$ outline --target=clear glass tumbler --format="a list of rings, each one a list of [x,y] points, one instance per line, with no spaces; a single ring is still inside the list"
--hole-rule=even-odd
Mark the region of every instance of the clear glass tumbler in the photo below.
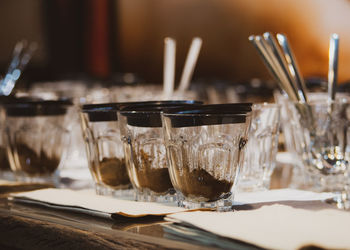
[[[280,119],[280,106],[275,104],[262,103],[264,104],[253,104],[252,119],[249,134],[249,140],[247,144],[244,162],[239,181],[238,188],[241,191],[256,191],[269,189],[271,176],[276,163],[276,156],[278,148],[278,143]]]
[[[83,135],[85,142],[89,168],[95,184],[96,194],[106,195],[121,196],[130,194],[131,185],[127,171],[126,166],[123,148],[123,144],[121,140],[119,125],[117,114],[120,105],[116,103],[107,103],[103,104],[87,104],[82,107],[81,118],[81,124]]]
[[[300,129],[294,134],[300,143],[297,146],[302,161],[308,172],[321,188],[322,191],[330,191],[339,194],[336,200],[339,208],[350,207],[349,196],[350,180],[349,176],[350,170],[350,102],[346,99],[339,99],[334,103],[321,102],[317,102],[306,105],[297,103],[294,104],[294,110],[292,120],[299,121]]]
[[[322,92],[308,93],[308,100],[311,105],[310,107],[304,107],[300,104],[293,103],[285,97],[276,92],[274,97],[281,108],[281,124],[286,150],[290,154],[293,161],[293,175],[290,187],[295,188],[304,189],[319,192],[325,191],[329,189],[326,185],[322,184],[323,181],[316,175],[309,171],[304,162],[303,157],[305,146],[305,138],[303,134],[305,132],[306,134],[310,133],[304,128],[308,126],[306,123],[312,117],[311,112],[312,106],[317,106],[327,108],[328,93]],[[337,93],[337,103],[346,103],[350,101],[348,94],[341,93]],[[303,109],[307,111],[309,115],[303,115]]]
[[[229,105],[205,105],[201,108],[190,110],[168,110],[163,112],[163,120],[164,134],[171,181],[178,194],[179,202],[179,206],[187,208],[214,208],[220,211],[227,211],[231,210],[235,188],[239,173],[240,167],[244,158],[244,149],[247,139],[251,118],[251,114],[245,109],[250,108],[250,105],[240,108],[234,105],[230,108]]]
[[[48,182],[58,186],[59,184],[58,168],[62,165],[67,150],[69,139],[69,132],[67,128],[66,114],[68,109],[72,103],[68,101],[18,101],[18,102],[5,105],[6,114],[5,131],[6,141],[7,139],[6,147],[11,168],[14,172],[17,179],[28,182]]]
[[[302,124],[299,119],[299,113],[296,108],[295,103],[291,102],[288,98],[276,91],[275,94],[275,98],[276,102],[280,105],[281,110],[280,114],[281,124],[281,128],[284,140],[285,151],[289,154],[291,159],[290,164],[293,166],[290,187],[292,188],[309,190],[314,191],[322,191],[322,189],[318,183],[318,180],[312,175],[308,172],[303,163],[301,156],[303,151],[301,147],[303,140],[301,136],[299,136],[301,131],[303,130]],[[308,99],[316,99],[310,92],[308,95]],[[320,102],[323,103],[326,101],[326,97]],[[316,100],[319,100],[318,96]]]

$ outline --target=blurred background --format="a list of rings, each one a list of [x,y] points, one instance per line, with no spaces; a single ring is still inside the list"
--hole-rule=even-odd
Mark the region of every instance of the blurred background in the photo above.
[[[0,73],[5,74],[16,42],[22,39],[37,42],[39,46],[19,83],[26,86],[34,82],[70,79],[96,79],[113,83],[119,80],[124,73],[131,72],[144,82],[161,84],[162,80],[163,64],[163,40],[167,35],[177,39],[176,82],[178,82],[189,46],[194,35],[203,38],[203,45],[193,77],[194,81],[222,81],[230,83],[249,81],[254,78],[269,80],[270,76],[247,37],[251,34],[258,34],[268,31],[286,33],[294,50],[302,72],[305,77],[326,77],[328,68],[328,49],[329,35],[334,32],[340,35],[339,81],[344,82],[350,78],[350,34],[348,30],[350,23],[350,1],[344,0],[331,1],[325,0],[268,0],[262,1],[254,0],[86,0],[1,0],[0,5],[0,29],[3,35],[0,41]]]

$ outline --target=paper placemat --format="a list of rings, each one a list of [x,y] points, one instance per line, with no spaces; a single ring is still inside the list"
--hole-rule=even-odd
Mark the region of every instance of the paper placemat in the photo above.
[[[334,198],[336,194],[327,192],[319,193],[309,191],[293,189],[277,189],[273,190],[270,190],[254,192],[243,192],[235,194],[235,205],[261,203],[269,202],[286,201],[308,201],[325,200]]]
[[[127,217],[143,217],[148,215],[163,216],[174,213],[189,211],[195,211],[193,210],[188,210],[176,206],[176,204],[165,204],[150,202],[139,202],[127,200],[123,200],[110,197],[101,196],[85,192],[87,193],[65,189],[44,189],[40,190],[15,194],[12,194],[10,198],[15,201],[44,205],[52,208],[70,210],[108,218],[115,214],[121,215]]]
[[[175,203],[138,202],[125,199],[118,199],[110,197],[97,195],[91,190],[75,191],[68,189],[59,189],[50,188],[33,191],[13,194],[9,197],[17,202],[36,204],[56,209],[68,210],[106,218],[110,218],[116,214],[128,217],[143,217],[148,215],[163,216],[174,213],[189,211],[195,211],[199,209],[189,210],[177,207]],[[236,205],[268,202],[288,200],[298,200],[302,201],[311,200],[322,200],[332,198],[335,194],[327,193],[317,193],[306,191],[287,189],[271,190],[259,192],[247,193],[241,193],[236,195]]]
[[[222,213],[197,211],[190,214],[180,213],[166,216],[166,220],[179,223],[191,228],[203,230],[212,234],[212,239],[217,241],[220,240],[217,236],[238,240],[269,249],[298,249],[304,246],[308,246],[312,245],[330,249],[350,249],[349,227],[350,223],[350,213],[333,209],[329,209],[314,211],[294,208],[283,205],[271,205],[269,206],[264,206],[258,209],[249,211],[239,211]],[[181,236],[181,231],[176,233]],[[192,236],[187,233],[187,238]],[[223,239],[227,244],[227,239]],[[194,236],[193,240],[196,240]]]

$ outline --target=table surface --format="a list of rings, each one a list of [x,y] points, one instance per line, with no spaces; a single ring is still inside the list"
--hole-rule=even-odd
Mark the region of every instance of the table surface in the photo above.
[[[8,193],[12,191],[11,188],[0,188],[0,249],[100,249],[192,249],[214,249],[193,243],[182,242],[169,239],[163,230],[162,224],[167,223],[160,217],[131,218],[117,217],[112,220],[99,218],[83,214],[53,209],[35,205],[27,205],[10,201],[7,198]],[[300,207],[314,210],[326,208],[336,208],[332,205],[318,201],[303,202],[289,201],[279,203],[295,207]],[[236,210],[255,209],[266,204],[259,204],[240,206],[235,207]],[[27,185],[23,187],[14,187],[16,192],[23,190],[35,189],[39,186],[32,186]]]

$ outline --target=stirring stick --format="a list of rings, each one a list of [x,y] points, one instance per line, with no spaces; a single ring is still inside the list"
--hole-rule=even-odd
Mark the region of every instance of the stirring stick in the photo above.
[[[175,68],[176,48],[176,42],[174,39],[167,37],[164,41],[165,45],[164,52],[164,64],[163,85],[163,94],[165,99],[170,99],[173,93],[174,89]]]
[[[279,43],[283,51],[286,60],[288,64],[289,70],[292,76],[297,84],[299,97],[301,97],[301,100],[307,102],[307,89],[303,78],[300,72],[296,59],[292,50],[289,44],[288,40],[286,36],[282,34],[277,34],[276,36]]]
[[[274,38],[269,32],[264,32],[263,36],[265,40],[270,46],[272,50],[273,54],[277,60],[283,73],[284,73],[288,80],[288,82],[296,96],[298,101],[306,102],[298,95],[298,88],[296,83],[290,73],[288,69],[288,66],[286,60],[283,55]]]
[[[185,91],[189,87],[191,80],[200,51],[202,43],[202,39],[197,37],[195,37],[192,41],[186,60],[182,74],[179,87],[178,90],[181,91]]]
[[[339,38],[338,34],[333,33],[330,38],[329,51],[329,59],[328,80],[328,101],[330,104],[334,102],[337,84],[338,63],[338,56],[339,42]]]

